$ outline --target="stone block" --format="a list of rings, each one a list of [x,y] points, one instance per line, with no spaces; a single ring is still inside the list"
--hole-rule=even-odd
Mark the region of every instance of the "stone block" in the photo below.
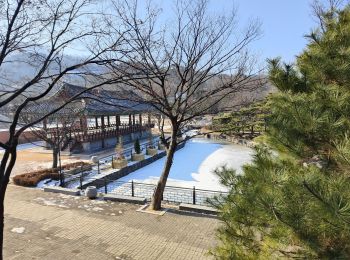
[[[153,156],[157,154],[158,152],[158,150],[154,148],[147,148],[146,153],[148,155]]]
[[[112,162],[112,168],[115,169],[120,169],[126,167],[128,163],[126,159],[114,159]]]
[[[78,189],[70,189],[61,187],[53,186],[45,186],[44,188],[44,192],[48,192],[59,193],[68,195],[72,195],[75,196],[80,195],[80,190]]]
[[[104,200],[107,200],[121,202],[131,203],[138,204],[144,204],[147,202],[146,198],[134,197],[130,196],[126,196],[114,194],[105,194],[103,197]]]
[[[132,154],[132,161],[141,161],[145,159],[145,158],[144,154],[138,154],[134,153],[136,154]]]
[[[215,215],[217,215],[218,212],[217,209],[211,207],[199,205],[195,205],[191,204],[181,203],[179,206],[179,208],[180,210],[189,211],[200,213]]]

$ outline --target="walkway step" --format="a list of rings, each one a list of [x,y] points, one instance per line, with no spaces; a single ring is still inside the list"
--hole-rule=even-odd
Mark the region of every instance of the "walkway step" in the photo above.
[[[127,196],[112,194],[105,194],[103,197],[104,200],[109,200],[113,201],[122,202],[138,204],[145,204],[147,202],[146,198],[141,198],[137,197]]]
[[[216,215],[218,214],[218,210],[212,207],[206,206],[190,204],[182,203],[179,206],[179,208],[180,210],[189,211],[200,213]]]
[[[75,196],[80,195],[80,190],[78,189],[70,189],[61,187],[53,186],[45,186],[44,188],[44,192],[48,192],[59,193],[68,195],[72,195]]]

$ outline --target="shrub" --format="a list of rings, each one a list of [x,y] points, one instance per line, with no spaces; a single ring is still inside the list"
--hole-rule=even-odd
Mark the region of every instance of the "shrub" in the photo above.
[[[31,172],[18,175],[13,177],[13,182],[17,185],[29,187],[34,187],[41,181],[45,179],[49,179],[58,180],[60,179],[59,173],[59,169],[57,168],[50,168],[48,169],[44,169]],[[62,170],[66,170],[76,168],[87,165],[91,165],[90,164],[85,162],[79,161],[81,162],[76,162],[67,164],[62,166]]]
[[[139,139],[136,139],[135,143],[134,144],[134,149],[136,153],[136,154],[140,154],[141,153],[141,149]]]
[[[57,168],[53,168],[55,169],[46,169],[38,171],[23,174],[19,175],[13,177],[13,182],[17,185],[29,187],[33,187],[37,185],[41,180],[48,179],[59,180],[59,173]]]

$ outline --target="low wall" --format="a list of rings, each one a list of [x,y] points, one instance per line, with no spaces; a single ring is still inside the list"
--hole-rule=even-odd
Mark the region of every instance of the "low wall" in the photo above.
[[[20,135],[19,140],[19,144],[23,144],[25,143],[38,141],[40,140],[32,131],[28,130],[29,131],[25,131]],[[0,130],[0,142],[5,143],[8,141],[9,137],[9,130]]]
[[[108,181],[115,180],[117,180],[133,172],[150,164],[166,156],[166,151],[162,151],[162,152],[158,154],[141,161],[137,162],[134,164],[123,168],[119,170],[105,176],[101,178],[93,180],[90,182],[83,185],[82,188],[84,189],[89,186],[96,186],[97,188],[101,188],[105,185],[105,181],[104,178],[108,179]],[[177,150],[182,149],[185,145],[185,143],[181,143],[177,148]]]

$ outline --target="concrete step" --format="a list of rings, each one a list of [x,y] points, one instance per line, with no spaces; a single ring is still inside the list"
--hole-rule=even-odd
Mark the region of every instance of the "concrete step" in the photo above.
[[[144,204],[147,202],[146,198],[134,197],[130,196],[126,196],[114,194],[104,194],[103,197],[104,200],[109,200],[113,201],[122,202],[138,204]]]
[[[44,188],[44,192],[48,192],[59,193],[63,194],[76,196],[80,195],[80,190],[78,189],[70,189],[61,187],[53,186],[45,186]]]
[[[189,211],[200,213],[215,215],[219,214],[218,213],[218,210],[212,207],[199,205],[189,204],[185,203],[181,203],[179,206],[179,208],[180,210]]]

